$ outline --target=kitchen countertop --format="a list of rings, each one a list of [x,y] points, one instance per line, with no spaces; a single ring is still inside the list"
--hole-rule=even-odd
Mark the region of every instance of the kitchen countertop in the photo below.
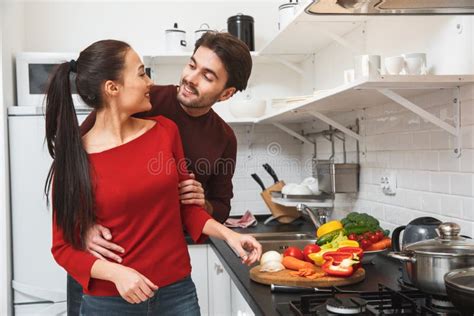
[[[210,238],[211,246],[215,249],[217,254],[233,281],[256,315],[278,315],[276,308],[276,304],[298,299],[302,294],[278,293],[272,293],[269,286],[257,283],[253,281],[249,278],[249,271],[251,267],[242,264],[240,260],[225,242],[214,238]],[[396,261],[384,256],[379,256],[374,259],[374,264],[364,265],[366,272],[366,276],[365,280],[357,284],[343,287],[345,289],[370,291],[371,290],[376,291],[378,288],[378,283],[382,283],[390,287],[397,289],[399,288],[397,280],[400,275],[399,270],[400,264]],[[302,220],[298,220],[291,224],[283,224],[273,223],[270,225],[263,225],[264,218],[257,217],[259,224],[255,227],[243,229],[235,229],[235,231],[242,233],[283,232],[309,232],[314,233],[314,226]]]

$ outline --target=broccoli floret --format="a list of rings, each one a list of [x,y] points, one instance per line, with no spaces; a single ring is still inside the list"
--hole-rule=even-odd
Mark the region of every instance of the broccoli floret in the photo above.
[[[356,222],[356,219],[359,214],[360,213],[354,212],[352,212],[348,214],[346,218],[350,221],[352,222]]]

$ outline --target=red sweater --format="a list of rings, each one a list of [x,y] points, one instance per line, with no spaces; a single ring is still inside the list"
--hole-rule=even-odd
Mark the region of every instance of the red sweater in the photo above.
[[[97,222],[111,230],[114,242],[122,246],[125,250],[122,264],[138,271],[160,287],[173,283],[189,275],[191,271],[190,259],[183,231],[183,225],[194,241],[201,242],[205,237],[202,233],[205,222],[212,217],[202,208],[194,205],[183,205],[179,202],[178,183],[188,177],[187,171],[183,167],[184,156],[178,129],[172,121],[160,116],[151,118],[156,121],[156,125],[139,137],[127,143],[89,156],[93,177]],[[62,231],[53,222],[53,240],[52,253],[56,261],[81,284],[86,294],[98,296],[119,296],[114,283],[91,278],[91,268],[96,258],[87,252],[76,249],[64,241]]]
[[[199,117],[189,116],[182,108],[177,99],[177,87],[173,85],[153,86],[151,90],[151,96],[152,110],[148,112],[134,115],[138,117],[147,117],[161,115],[174,121],[178,127],[183,143],[184,152],[189,164],[188,169],[196,175],[196,179],[204,186],[206,200],[213,206],[213,216],[218,222],[223,222],[228,218],[231,207],[230,202],[233,196],[232,178],[235,170],[237,143],[235,135],[231,127],[211,109],[208,113]],[[87,132],[94,125],[96,112],[92,112],[86,119],[81,126],[83,133]]]

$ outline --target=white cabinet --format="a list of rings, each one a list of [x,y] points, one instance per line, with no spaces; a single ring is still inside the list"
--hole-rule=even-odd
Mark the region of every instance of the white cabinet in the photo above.
[[[209,316],[224,316],[231,315],[231,291],[230,293],[231,280],[229,275],[221,262],[217,256],[213,247],[208,247],[208,263],[209,285]]]
[[[201,311],[201,315],[205,316],[209,315],[208,288],[209,290],[208,281],[208,245],[189,245],[188,248],[191,260],[192,270],[191,276],[195,284],[199,303]]]
[[[253,316],[255,315],[250,307],[242,295],[237,287],[234,283],[235,282],[231,282],[231,315],[234,316]]]

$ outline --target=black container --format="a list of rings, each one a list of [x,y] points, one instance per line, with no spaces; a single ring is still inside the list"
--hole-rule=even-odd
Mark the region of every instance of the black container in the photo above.
[[[254,21],[253,17],[247,15],[239,14],[238,15],[232,16],[228,18],[227,23],[228,32],[243,41],[248,46],[250,51],[255,51],[254,36]]]

